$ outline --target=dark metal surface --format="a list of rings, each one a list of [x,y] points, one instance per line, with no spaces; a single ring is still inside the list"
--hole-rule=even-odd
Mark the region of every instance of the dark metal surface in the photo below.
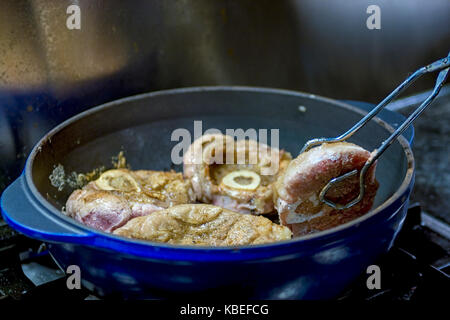
[[[5,0],[0,5],[0,89],[47,92],[63,100],[81,93],[86,96],[95,91],[91,84],[107,81],[110,88],[122,87],[122,96],[140,92],[169,88],[204,85],[246,85],[282,88],[305,91],[341,99],[352,99],[374,102],[384,96],[418,65],[424,65],[444,55],[448,50],[450,23],[448,19],[450,4],[445,0],[424,1],[418,0],[337,0],[324,2],[312,0],[263,1],[241,0],[175,0],[135,0],[128,2],[117,0],[76,0],[81,10],[81,29],[72,31],[65,27],[67,17],[66,8],[75,2],[68,0]],[[366,25],[368,5],[379,5],[381,12],[381,30],[369,30]],[[431,81],[418,88],[424,90],[431,86]]]
[[[450,112],[450,87],[447,86],[447,90],[437,98],[435,103],[415,122],[415,141],[413,146],[413,150],[416,160],[416,183],[412,196],[412,200],[421,203],[424,210],[428,213],[439,219],[448,225],[450,224]],[[400,101],[397,111],[407,115],[416,107],[418,102],[415,96],[404,101]],[[423,98],[421,94],[419,98]]]

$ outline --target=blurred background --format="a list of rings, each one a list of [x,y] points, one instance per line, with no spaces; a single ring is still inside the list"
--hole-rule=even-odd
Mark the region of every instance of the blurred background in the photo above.
[[[108,0],[2,0],[0,4],[0,192],[19,175],[29,152],[38,139],[58,123],[90,107],[125,96],[162,89],[206,85],[243,85],[282,88],[308,92],[342,100],[354,100],[377,103],[415,69],[447,55],[450,49],[450,0],[370,0],[292,0],[288,1],[250,0],[134,0],[130,1]],[[448,209],[450,202],[449,134],[450,106],[446,87],[438,107],[431,106],[417,122],[416,140],[418,167],[416,195],[430,198],[429,210],[448,222]],[[435,77],[427,76],[405,94],[412,98],[396,105],[396,110],[406,113],[417,104],[416,94],[432,88]],[[70,30],[66,28],[67,6],[77,4],[81,10],[81,30]],[[381,10],[381,29],[369,30],[366,25],[368,5],[378,5]]]

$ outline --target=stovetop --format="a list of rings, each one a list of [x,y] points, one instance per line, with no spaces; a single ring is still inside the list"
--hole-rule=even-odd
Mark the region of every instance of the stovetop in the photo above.
[[[449,297],[450,279],[450,239],[446,237],[445,231],[430,223],[430,217],[422,212],[419,205],[412,205],[409,209],[405,224],[392,249],[376,263],[381,269],[381,289],[369,290],[366,285],[367,275],[363,274],[352,285],[347,291],[342,293],[338,300],[351,301],[359,300],[396,301],[400,300],[415,301],[445,299]],[[94,295],[85,288],[78,290],[68,290],[66,284],[66,275],[58,267],[47,250],[45,244],[28,238],[14,231],[5,224],[0,226],[0,300],[35,299],[62,299],[85,300],[102,298]]]
[[[414,122],[415,136],[413,150],[416,167],[416,179],[411,199],[422,204],[427,213],[437,218],[450,225],[450,214],[449,210],[450,206],[450,86],[446,86],[436,101]],[[406,116],[410,114],[418,104],[414,102],[411,107],[403,108],[399,111]],[[422,101],[420,98],[416,101]]]
[[[448,296],[450,265],[450,216],[448,210],[450,206],[450,118],[450,86],[447,86],[429,109],[415,123],[415,140],[413,149],[416,160],[416,181],[414,191],[411,198],[412,202],[420,202],[422,209],[416,204],[410,207],[405,225],[390,252],[377,262],[383,273],[382,290],[368,290],[365,283],[367,275],[363,275],[338,299],[345,300],[420,300],[432,298],[440,298]],[[96,299],[87,289],[77,290],[67,290],[65,275],[57,266],[42,243],[25,237],[11,229],[0,219],[0,299],[28,299],[45,297],[83,299]],[[19,175],[24,164],[25,156],[33,144],[16,143],[11,159],[15,166],[9,166],[7,161],[0,164],[0,192]],[[392,103],[391,109],[408,115],[423,97],[417,95]],[[12,117],[11,125],[18,132],[26,127],[20,120],[16,116]]]

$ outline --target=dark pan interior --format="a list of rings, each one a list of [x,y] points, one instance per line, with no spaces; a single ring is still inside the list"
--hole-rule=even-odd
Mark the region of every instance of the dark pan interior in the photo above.
[[[362,117],[362,114],[333,101],[308,95],[288,93],[283,91],[258,89],[217,89],[178,90],[155,94],[148,94],[116,101],[82,115],[43,141],[35,155],[31,170],[34,184],[42,196],[58,209],[62,208],[72,189],[66,186],[61,192],[50,183],[49,176],[56,165],[62,164],[66,172],[88,172],[97,167],[104,166],[111,167],[111,158],[123,150],[128,162],[133,169],[175,170],[182,171],[182,166],[171,164],[171,150],[179,142],[170,140],[173,129],[186,128],[193,134],[194,120],[203,120],[203,131],[209,128],[216,128],[221,130],[242,128],[269,129],[279,129],[280,137],[280,147],[289,151],[295,157],[307,139],[315,137],[331,137],[343,133]],[[399,142],[395,142],[378,161],[377,176],[380,186],[375,205],[381,204],[397,190],[403,181],[408,165],[404,150]],[[371,150],[379,146],[380,142],[387,138],[389,131],[373,120],[349,140]],[[306,112],[299,111],[299,106],[305,106]]]

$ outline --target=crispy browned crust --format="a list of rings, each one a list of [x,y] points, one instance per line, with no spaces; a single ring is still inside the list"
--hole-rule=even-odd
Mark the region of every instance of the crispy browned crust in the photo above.
[[[189,204],[176,206],[142,217],[138,217],[131,220],[123,226],[115,230],[114,234],[138,239],[175,244],[194,245],[227,246],[267,243],[291,239],[291,231],[287,228],[273,223],[266,217],[241,214],[216,206],[200,204]]]

